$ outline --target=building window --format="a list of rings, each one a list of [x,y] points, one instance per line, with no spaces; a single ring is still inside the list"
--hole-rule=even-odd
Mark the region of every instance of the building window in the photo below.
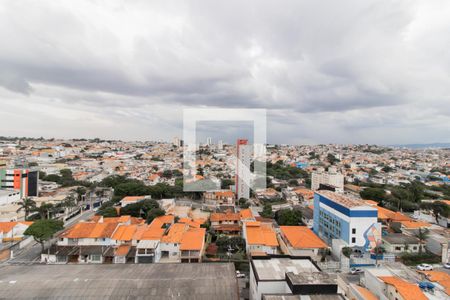
[[[352,243],[355,243],[356,242],[356,238],[354,236],[352,239]]]
[[[395,248],[396,251],[401,251],[401,247],[397,246]]]
[[[92,261],[101,261],[101,255],[96,254],[92,254],[90,258],[91,260]]]
[[[356,228],[353,228],[352,230],[352,234],[356,234]]]

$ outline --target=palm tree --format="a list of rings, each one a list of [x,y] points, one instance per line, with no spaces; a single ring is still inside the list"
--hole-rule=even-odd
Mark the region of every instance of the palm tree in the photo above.
[[[20,206],[17,210],[17,212],[24,210],[25,214],[25,221],[26,221],[30,212],[33,211],[36,207],[36,202],[31,199],[32,198],[26,197],[24,198],[23,198],[21,202],[18,203],[19,207]]]
[[[53,204],[51,203],[47,203],[43,202],[39,207],[34,208],[34,211],[38,212],[42,220],[43,219],[50,219],[51,214],[54,210],[55,208]]]
[[[377,246],[373,248],[373,253],[374,251],[376,261],[376,265],[378,265],[378,263],[379,255],[384,253],[385,251],[384,247],[383,247],[380,245]]]
[[[83,197],[83,195],[85,195],[87,191],[86,192],[86,188],[82,187],[77,187],[75,191],[75,192],[77,195],[77,202],[81,202],[81,201]]]
[[[419,228],[419,229],[415,234],[415,235],[419,240],[419,253],[422,254],[422,248],[424,243],[428,237],[429,235],[429,231],[430,230],[426,229]]]

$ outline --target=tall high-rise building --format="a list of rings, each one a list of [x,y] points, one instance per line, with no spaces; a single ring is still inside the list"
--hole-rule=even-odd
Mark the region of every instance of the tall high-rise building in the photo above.
[[[311,189],[314,191],[318,190],[321,184],[330,185],[334,187],[337,192],[343,192],[344,190],[344,176],[340,173],[339,173],[335,167],[330,167],[327,172],[322,168],[320,168],[312,173]]]
[[[250,185],[249,187],[250,179],[250,160],[252,153],[252,147],[248,143],[248,139],[238,139],[236,149],[237,147],[237,152],[236,173],[235,182],[237,199],[243,198],[248,199],[250,198]]]
[[[20,198],[31,196],[38,196],[38,171],[26,169],[7,169],[3,168],[5,169],[0,169],[0,188],[5,189],[13,189],[20,192]]]
[[[224,149],[223,148],[223,141],[221,140],[219,140],[217,145],[217,149],[220,150]]]
[[[212,138],[211,137],[207,137],[206,141],[206,145],[209,146],[213,145],[212,144]]]
[[[177,147],[181,147],[182,146],[182,142],[178,137],[174,137],[173,140],[173,145]]]

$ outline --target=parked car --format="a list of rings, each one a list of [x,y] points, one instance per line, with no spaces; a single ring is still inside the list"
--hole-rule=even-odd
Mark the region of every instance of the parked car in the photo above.
[[[236,272],[236,277],[239,278],[245,278],[245,274],[244,273],[240,273],[240,272],[238,269]]]
[[[450,269],[450,263],[446,263],[442,266],[446,269]]]
[[[424,271],[429,271],[433,270],[433,266],[428,264],[420,264],[416,266],[417,270]]]
[[[361,269],[359,268],[353,268],[350,270],[350,274],[354,275],[365,272]]]

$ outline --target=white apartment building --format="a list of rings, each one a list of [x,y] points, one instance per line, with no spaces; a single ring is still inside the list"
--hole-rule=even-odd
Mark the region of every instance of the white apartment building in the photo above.
[[[237,199],[243,198],[248,199],[250,198],[250,189],[249,185],[250,181],[250,161],[252,153],[252,147],[248,144],[248,140],[244,139],[237,139],[237,151],[236,174],[236,189]]]
[[[320,184],[325,184],[330,185],[336,188],[336,192],[343,192],[344,190],[344,176],[340,173],[339,173],[335,167],[330,167],[327,172],[322,168],[320,168],[316,171],[312,173],[312,177],[311,188],[314,191],[318,190],[320,186]]]

